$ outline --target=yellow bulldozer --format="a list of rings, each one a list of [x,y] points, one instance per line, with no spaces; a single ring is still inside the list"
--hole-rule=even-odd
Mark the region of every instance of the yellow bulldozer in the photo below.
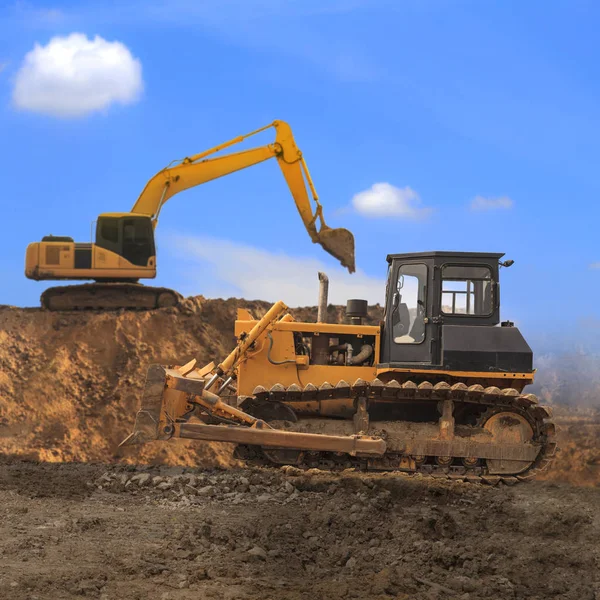
[[[321,205],[305,161],[294,139],[290,126],[282,121],[275,121],[269,125],[235,138],[203,152],[170,164],[149,180],[129,213],[103,213],[97,218],[95,243],[77,243],[68,236],[45,236],[41,242],[32,243],[27,247],[25,273],[28,278],[40,281],[55,280],[94,280],[96,283],[53,287],[46,290],[41,297],[42,307],[52,310],[133,308],[148,309],[175,306],[181,299],[178,293],[167,288],[151,287],[137,283],[139,279],[156,277],[157,268],[154,231],[157,225],[160,212],[166,202],[177,193],[268,160],[276,158],[290,190],[304,225],[312,241],[319,244],[352,273],[355,269],[354,238],[348,230],[341,228],[332,229],[325,224]],[[276,131],[275,143],[223,155],[212,156],[230,147],[238,144],[270,128]],[[309,191],[316,208],[311,206]]]
[[[499,253],[430,252],[389,255],[384,320],[377,324],[364,324],[368,308],[365,300],[348,300],[345,323],[325,323],[328,279],[322,274],[317,322],[296,322],[280,300],[258,321],[246,310],[240,309],[235,323],[236,347],[222,362],[197,368],[194,360],[184,365],[150,365],[134,431],[121,445],[179,438],[236,443],[236,454],[245,460],[298,467],[380,469],[491,483],[512,483],[532,477],[549,466],[556,450],[555,429],[549,409],[540,405],[537,398],[523,389],[534,381],[533,353],[517,327],[509,321],[500,322],[499,268],[512,265]]]

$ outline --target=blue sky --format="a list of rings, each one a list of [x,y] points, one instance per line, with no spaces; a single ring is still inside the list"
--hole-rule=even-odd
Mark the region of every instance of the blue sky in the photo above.
[[[277,281],[277,272],[305,277],[323,267],[342,294],[377,288],[385,276],[387,253],[440,249],[505,252],[516,264],[502,273],[503,318],[514,320],[537,345],[590,342],[597,337],[599,319],[600,253],[597,242],[600,76],[599,5],[590,1],[364,1],[126,1],[118,2],[5,2],[0,9],[0,157],[3,167],[3,234],[0,238],[0,271],[3,282],[0,303],[35,306],[44,285],[23,278],[25,245],[51,232],[89,241],[92,222],[100,212],[129,210],[149,177],[172,160],[200,151],[277,119],[289,121],[311,170],[329,225],[347,227],[356,235],[358,276],[349,284],[330,257],[310,243],[274,161],[182,193],[165,205],[157,232],[160,274],[156,282],[189,294],[232,295],[303,302],[302,288],[316,294],[316,280]],[[86,115],[54,116],[18,106],[14,91],[25,56],[35,47],[74,33],[121,42],[141,65],[143,91],[127,104],[115,103]],[[413,214],[376,216],[357,212],[352,199],[378,182],[411,192]],[[243,285],[233,279],[236,256],[241,253],[261,264],[246,271]],[[478,195],[493,206],[479,211],[470,207]]]

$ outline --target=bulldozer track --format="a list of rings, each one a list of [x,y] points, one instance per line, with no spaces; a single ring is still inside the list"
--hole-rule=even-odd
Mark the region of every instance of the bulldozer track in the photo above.
[[[522,394],[513,388],[484,387],[478,384],[469,386],[463,383],[449,384],[445,382],[432,383],[407,381],[403,383],[393,380],[386,382],[376,379],[369,382],[360,379],[351,384],[340,380],[335,386],[327,382],[318,387],[309,384],[302,388],[296,384],[286,387],[278,383],[269,389],[259,386],[253,390],[253,396],[246,398],[266,402],[281,402],[290,405],[305,402],[324,402],[338,398],[366,398],[368,403],[406,401],[438,402],[447,399],[454,400],[455,406],[465,403],[480,406],[480,413],[475,425],[483,426],[490,417],[499,412],[507,412],[519,415],[529,423],[533,431],[532,443],[539,447],[539,451],[527,469],[519,473],[495,475],[489,473],[484,459],[477,457],[473,464],[452,465],[436,464],[436,455],[420,456],[415,469],[397,467],[406,454],[389,452],[380,458],[366,458],[323,452],[302,452],[295,466],[305,469],[316,468],[331,470],[344,469],[403,471],[429,477],[483,483],[493,485],[501,483],[509,485],[532,479],[549,467],[553,460],[557,447],[555,426],[551,419],[550,409],[540,405],[537,397],[532,394]],[[239,451],[245,460],[265,466],[274,464],[262,451],[257,451],[249,447],[240,447]],[[376,431],[377,421],[371,423]]]

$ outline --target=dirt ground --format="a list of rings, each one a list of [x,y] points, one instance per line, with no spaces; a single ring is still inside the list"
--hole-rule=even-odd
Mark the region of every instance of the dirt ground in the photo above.
[[[264,469],[197,470],[172,467],[146,467],[16,462],[0,464],[0,597],[9,600],[72,599],[76,598],[189,600],[203,598],[249,600],[367,598],[371,599],[514,598],[594,600],[600,599],[600,489],[541,482],[498,488],[390,474],[300,472],[294,468]]]

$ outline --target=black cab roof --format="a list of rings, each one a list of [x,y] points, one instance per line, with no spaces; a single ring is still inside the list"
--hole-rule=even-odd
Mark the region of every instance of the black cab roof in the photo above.
[[[392,254],[388,254],[386,259],[389,264],[394,259],[428,258],[450,258],[461,259],[492,260],[498,260],[504,256],[504,253],[493,253],[471,252],[433,251],[428,252],[406,253]]]

